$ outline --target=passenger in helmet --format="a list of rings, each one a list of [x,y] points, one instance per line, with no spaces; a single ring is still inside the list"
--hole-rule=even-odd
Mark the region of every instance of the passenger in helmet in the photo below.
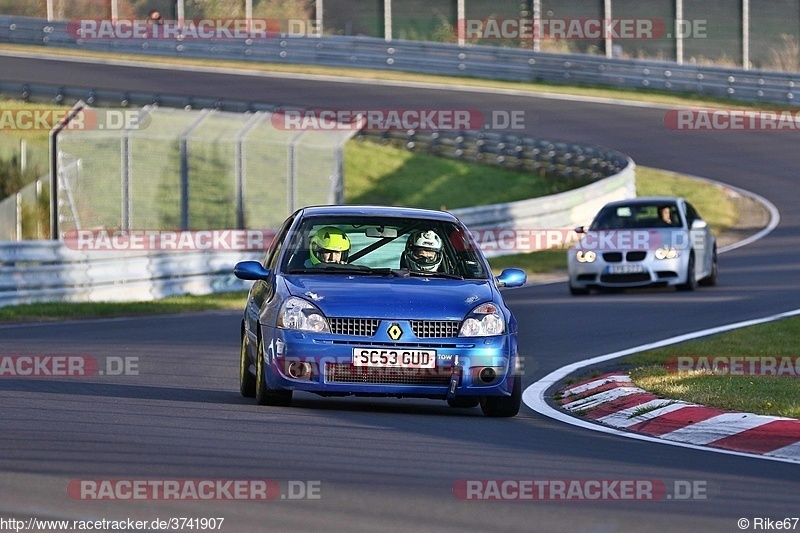
[[[327,226],[318,230],[311,239],[309,249],[311,266],[322,264],[343,264],[347,263],[349,252],[351,245],[349,238],[341,229],[333,226]]]
[[[432,230],[417,230],[412,233],[407,240],[404,255],[405,262],[409,269],[417,271],[429,272],[433,272],[437,271],[442,261],[442,248],[443,244],[442,240],[436,232]]]

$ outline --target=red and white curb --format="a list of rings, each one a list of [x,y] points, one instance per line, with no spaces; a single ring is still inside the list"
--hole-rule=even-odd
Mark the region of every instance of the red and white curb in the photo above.
[[[666,440],[782,459],[800,463],[800,420],[787,418],[726,411],[685,402],[659,398],[633,384],[629,376],[622,374],[608,374],[561,389],[558,402],[564,410],[601,424]]]
[[[593,380],[568,387],[573,401],[586,400],[580,404],[574,403],[572,411],[551,405],[549,398],[553,395],[549,392],[567,377],[592,366],[636,353],[741,328],[800,315],[800,308],[766,317],[734,323],[677,336],[584,360],[556,369],[524,390],[522,399],[527,406],[540,414],[567,424],[603,433],[644,441],[724,454],[742,456],[796,464],[800,462],[800,445],[797,436],[798,427],[796,421],[743,413],[733,414],[733,419],[740,418],[735,433],[724,432],[727,425],[718,430],[715,423],[727,421],[731,424],[732,414],[710,408],[656,398],[646,392],[632,385],[628,376],[620,375],[614,378],[604,377],[605,383],[594,385]],[[590,411],[593,406],[600,407],[604,400],[624,402],[629,395],[634,409],[625,413],[632,406],[626,405],[603,414],[598,410],[594,415],[603,421],[583,417],[576,417],[573,412]],[[703,430],[690,438],[682,438],[690,425],[701,424],[692,429]],[[689,423],[681,424],[679,416],[686,416]],[[627,417],[634,414],[641,416],[633,422]],[[703,418],[690,416],[695,413],[704,413]],[[751,420],[764,421],[750,426]],[[769,437],[757,438],[766,431]],[[589,391],[593,392],[591,401],[587,395]],[[643,412],[655,406],[655,411]],[[712,420],[724,414],[728,416]]]

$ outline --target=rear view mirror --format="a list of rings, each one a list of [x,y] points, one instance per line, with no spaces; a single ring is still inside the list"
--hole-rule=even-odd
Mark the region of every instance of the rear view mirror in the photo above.
[[[373,227],[368,227],[365,232],[365,236],[372,238],[397,238],[398,234],[396,228]]]

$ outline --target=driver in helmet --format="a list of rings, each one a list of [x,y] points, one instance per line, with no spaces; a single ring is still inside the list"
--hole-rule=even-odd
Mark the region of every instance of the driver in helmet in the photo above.
[[[443,241],[436,232],[432,230],[418,230],[411,233],[406,243],[404,254],[405,262],[409,269],[424,272],[436,272],[441,264],[443,255],[442,252]]]
[[[343,264],[347,263],[348,256],[351,245],[350,241],[345,232],[338,228],[333,226],[326,226],[316,231],[311,239],[309,248],[310,254],[310,263],[305,266],[314,266],[322,264]]]

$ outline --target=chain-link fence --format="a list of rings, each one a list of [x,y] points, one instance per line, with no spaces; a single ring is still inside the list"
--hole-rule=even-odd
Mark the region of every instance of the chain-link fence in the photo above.
[[[58,226],[60,234],[79,229],[222,229],[247,228],[276,229],[293,210],[306,205],[343,203],[342,164],[344,143],[356,132],[352,130],[317,131],[292,131],[276,127],[269,112],[233,113],[211,110],[194,111],[147,106],[137,113],[127,112],[124,127],[109,127],[121,122],[110,116],[121,116],[121,110],[91,109],[92,129],[66,130],[59,133],[57,146],[58,190]],[[47,180],[38,180],[0,203],[0,241],[48,237],[48,209],[50,193]]]
[[[273,0],[218,0],[211,2],[183,0],[0,0],[0,14],[49,18],[53,20],[127,18],[145,18],[155,9],[163,17],[174,19],[182,16],[188,19],[244,17],[249,3],[254,17],[273,19],[285,31],[290,27],[300,29],[300,33],[315,34],[320,24],[324,34],[457,43],[459,19],[478,24],[492,20],[498,25],[486,26],[476,39],[465,38],[467,43],[537,49],[550,52],[604,54],[630,58],[672,60],[689,63],[752,67],[771,70],[798,71],[800,64],[800,0],[537,0],[462,0],[327,0],[320,2]],[[515,35],[519,22],[540,20],[539,38]],[[626,35],[625,24],[652,23],[654,32]],[[594,22],[612,20],[610,32],[615,36],[607,41],[602,33],[593,35]]]

